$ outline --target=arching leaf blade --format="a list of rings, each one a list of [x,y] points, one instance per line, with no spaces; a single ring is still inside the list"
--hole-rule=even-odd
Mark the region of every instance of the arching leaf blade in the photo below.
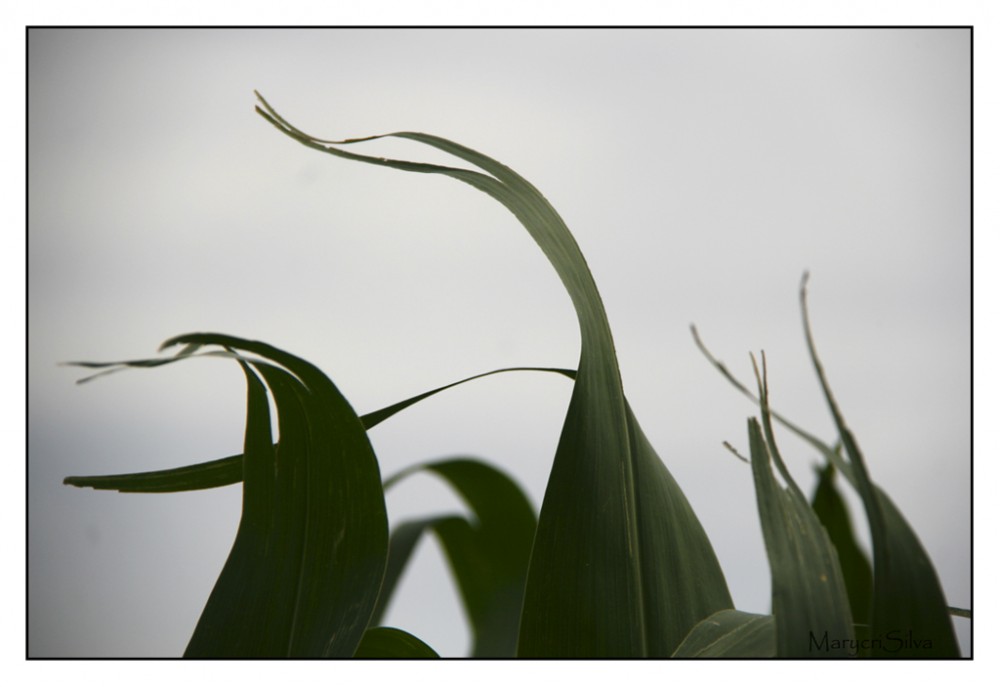
[[[93,488],[99,490],[113,490],[125,493],[169,493],[208,489],[236,484],[243,480],[243,454],[237,454],[223,458],[176,468],[135,473],[87,476],[70,476],[65,478],[63,483],[72,486]]]
[[[803,325],[810,356],[830,412],[835,422],[849,462],[832,450],[827,455],[849,479],[858,492],[864,505],[871,532],[874,563],[871,632],[873,657],[956,657],[960,654],[948,606],[936,572],[928,554],[905,518],[885,492],[871,481],[864,457],[836,402],[817,353],[809,322],[805,274],[800,289],[800,299]]]
[[[371,628],[382,624],[387,610],[405,570],[418,543],[426,531],[442,518],[459,517],[452,515],[435,515],[428,517],[404,521],[392,528],[389,541],[387,566],[378,598],[369,623]]]
[[[435,530],[443,545],[457,580],[473,629],[472,657],[512,657],[516,654],[518,632],[530,557],[537,523],[535,512],[522,490],[506,473],[481,461],[466,459],[453,459],[426,464],[423,469],[438,475],[450,484],[471,509],[474,519],[470,522],[446,521],[438,524]]]
[[[266,344],[217,334],[191,334],[167,343],[212,344],[251,352],[271,362],[238,360],[248,375],[248,415],[244,459],[244,505],[236,540],[186,651],[187,656],[222,657],[251,656],[351,656],[367,626],[385,567],[388,534],[379,470],[362,424],[334,385],[311,364]],[[263,388],[249,372],[249,364],[263,377],[275,399],[281,436],[276,448],[270,436],[270,417]]]
[[[541,372],[552,373],[572,379],[576,378],[576,371],[562,368],[538,367],[512,367],[510,368],[503,368],[471,376],[422,393],[386,407],[361,416],[361,420],[365,427],[370,429],[398,413],[423,400],[460,385],[497,374],[515,372]]]
[[[515,655],[521,609],[529,559],[536,523],[534,511],[518,485],[503,471],[479,460],[459,458],[433,462],[409,468],[386,481],[386,487],[417,472],[431,472],[446,480],[469,506],[473,517],[443,516],[407,522],[394,529],[391,537],[389,566],[379,605],[384,605],[393,592],[396,580],[420,535],[426,530],[433,531],[442,545],[461,596],[473,633],[472,658],[511,657]]]
[[[675,530],[674,538],[699,537],[703,532],[691,522],[671,522],[637,503],[637,480],[647,461],[629,443],[636,429],[628,418],[614,346],[604,308],[582,253],[560,217],[536,189],[507,167],[475,151],[437,137],[410,132],[390,134],[435,146],[479,167],[490,174],[450,167],[358,155],[307,135],[287,123],[262,99],[258,112],[286,134],[306,146],[347,159],[414,172],[441,174],[463,181],[497,199],[515,215],[549,259],[568,292],[578,315],[582,342],[578,373],[541,511],[531,562],[519,643],[520,656],[641,656],[671,652],[688,632],[663,635],[668,625],[648,622],[645,598],[671,598],[676,609],[693,603],[671,587],[653,590],[665,582],[664,577],[646,575],[647,542],[640,541],[640,532],[663,526]],[[732,605],[724,583],[711,591],[712,603],[692,609],[689,615],[700,618]],[[662,501],[687,500],[679,490],[663,495]],[[697,567],[719,568],[714,552]],[[721,569],[707,584],[723,579]],[[708,541],[697,550],[712,552]],[[669,483],[658,481],[661,490]]]
[[[240,482],[243,478],[243,453],[214,460],[180,467],[161,470],[107,475],[83,476],[69,476],[64,479],[64,484],[81,487],[132,493],[165,493],[206,489],[226,486]],[[526,367],[500,369],[476,375],[436,388],[370,413],[360,416],[361,423],[369,429],[420,401],[464,383],[500,373],[526,371],[555,373],[575,380],[576,371],[560,368]],[[141,360],[111,363],[73,363],[90,367],[120,366],[129,367],[151,367],[180,359],[175,357],[166,359]]]
[[[947,604],[932,562],[918,537],[902,513],[885,491],[864,474],[864,483],[851,454],[861,455],[852,434],[849,448],[841,433],[842,444],[848,451],[848,458],[833,450],[823,441],[778,413],[771,412],[773,418],[813,447],[835,466],[862,498],[872,534],[873,548],[873,615],[869,625],[872,639],[889,638],[883,645],[892,648],[885,656],[904,657],[903,650],[915,657],[956,657],[960,654],[950,617],[951,609]],[[733,376],[723,363],[709,352],[692,326],[695,343],[706,357],[729,382],[756,404],[760,405],[760,399]],[[803,281],[801,293],[803,319],[811,356],[818,373],[822,371],[809,329]],[[818,374],[829,406],[836,407],[824,374]],[[875,605],[880,605],[879,623],[875,623]],[[838,410],[833,416],[840,426],[844,424]]]
[[[287,436],[280,451],[276,451],[270,439],[270,416],[265,405],[255,399],[253,414],[248,411],[243,510],[234,544],[197,624],[185,652],[186,657],[224,658],[239,657],[286,657],[292,632],[297,582],[296,568],[301,562],[302,528],[279,529],[284,513],[302,504],[304,479],[295,480],[294,465],[282,455],[296,449],[296,444],[305,432],[305,418],[297,403],[295,385],[302,384],[285,373],[267,370],[266,375],[278,408],[281,432]],[[253,385],[253,399],[267,398],[262,385]],[[300,493],[288,493],[297,486]]]

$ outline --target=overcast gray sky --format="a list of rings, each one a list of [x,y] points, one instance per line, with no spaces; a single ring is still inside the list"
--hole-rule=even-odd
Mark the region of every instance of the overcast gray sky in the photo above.
[[[80,372],[57,362],[145,357],[169,336],[204,329],[264,340],[319,364],[361,414],[474,373],[515,365],[575,366],[580,346],[572,307],[556,276],[522,227],[497,203],[458,182],[351,163],[297,146],[253,113],[255,88],[300,129],[328,139],[412,129],[441,135],[492,155],[532,181],[562,214],[587,257],[609,314],[627,395],[646,433],[688,496],[714,543],[739,609],[768,612],[771,592],[749,470],[721,447],[723,439],[745,448],[745,418],[755,410],[703,360],[687,329],[696,322],[707,344],[746,380],[752,378],[747,351],[766,350],[773,406],[825,438],[835,437],[806,353],[796,300],[800,275],[811,270],[811,319],[829,379],[874,475],[907,515],[937,566],[949,604],[970,606],[970,45],[965,30],[146,30],[34,30],[29,37],[29,652],[37,656],[180,656],[229,549],[239,517],[240,487],[177,495],[121,495],[61,486],[63,476],[158,469],[219,457],[241,450],[244,405],[242,372],[215,359],[117,375],[78,388]],[[426,401],[371,432],[384,475],[419,461],[457,454],[481,456],[511,471],[539,506],[571,386],[560,378],[518,373],[473,383]],[[469,635],[436,546],[426,541],[387,618],[450,656],[466,652]],[[432,479],[415,478],[388,496],[391,519],[462,508],[458,501]],[[807,491],[818,456],[784,435],[785,458]],[[366,151],[431,162],[444,158],[412,143],[372,143]],[[968,622],[956,622],[967,649]]]

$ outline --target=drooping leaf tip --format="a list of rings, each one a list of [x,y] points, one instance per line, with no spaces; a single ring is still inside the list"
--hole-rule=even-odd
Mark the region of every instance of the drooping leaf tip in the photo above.
[[[179,335],[166,340],[157,348],[157,352],[160,353],[181,343],[185,335]]]
[[[712,358],[701,338],[698,330],[695,324],[693,322],[690,326],[690,331],[696,345],[700,351],[711,359]]]
[[[745,463],[750,464],[750,460],[741,454],[739,452],[734,446],[727,441],[722,441],[723,445],[726,449],[740,460]]]

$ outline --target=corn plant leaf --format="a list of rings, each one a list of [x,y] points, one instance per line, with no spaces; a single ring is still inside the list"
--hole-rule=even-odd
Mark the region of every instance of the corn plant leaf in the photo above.
[[[489,543],[483,541],[472,522],[459,515],[438,515],[406,521],[393,528],[390,538],[388,565],[378,603],[372,619],[372,625],[380,623],[417,545],[426,533],[435,534],[444,550],[452,576],[458,588],[473,635],[472,658],[499,658],[512,657],[515,651],[521,599],[504,598],[507,587],[502,579],[498,585],[490,568]],[[526,573],[526,562],[522,574],[522,585],[518,592],[523,596],[523,578]]]
[[[568,369],[544,367],[513,367],[499,369],[471,376],[414,396],[376,411],[361,416],[362,421],[366,428],[370,429],[399,412],[423,400],[433,396],[441,392],[469,382],[497,374],[515,372],[539,372],[554,373],[574,380],[577,372]]]
[[[432,146],[479,168],[482,172],[452,167],[359,155],[337,147],[373,138],[330,141],[314,138],[292,126],[261,98],[257,111],[278,129],[305,146],[346,159],[403,170],[449,176],[490,195],[511,211],[535,240],[563,282],[577,312],[582,338],[578,373],[541,510],[529,572],[519,640],[519,656],[668,656],[701,618],[733,605],[715,553],[686,499],[641,432],[625,400],[612,338],[604,307],[583,255],[561,218],[536,188],[509,168],[476,151],[435,136],[410,132],[387,134]]]
[[[387,556],[388,529],[379,470],[362,423],[331,381],[311,364],[267,344],[216,334],[191,334],[169,340],[164,347],[181,343],[218,346],[251,352],[265,360],[236,357],[248,380],[248,408],[243,457],[243,511],[233,547],[184,653],[190,657],[289,656],[353,656],[374,608]],[[277,410],[280,438],[277,444],[272,441],[270,413],[264,382],[271,391]]]
[[[777,656],[785,657],[848,656],[856,647],[850,606],[837,554],[825,530],[785,465],[778,451],[769,414],[765,369],[763,383],[758,376],[763,426],[753,417],[748,422],[752,466],[759,514],[771,571],[772,587],[772,612],[775,618]],[[772,467],[772,461],[785,482],[784,488],[777,482]]]
[[[431,647],[415,636],[398,628],[384,627],[374,627],[366,631],[354,655],[355,658],[374,659],[408,659],[439,658],[438,654]]]
[[[849,461],[845,461],[837,452],[829,450],[825,454],[848,478],[861,497],[871,530],[874,564],[873,592],[870,625],[873,657],[956,657],[960,655],[947,603],[932,562],[913,530],[888,495],[873,483],[869,476],[865,460],[836,403],[817,353],[809,322],[805,274],[800,290],[801,311],[808,348],[817,376]]]
[[[812,508],[827,532],[837,552],[851,607],[857,638],[861,640],[868,638],[867,625],[870,613],[872,586],[872,568],[869,559],[856,539],[848,508],[836,484],[837,471],[833,463],[827,463],[825,467],[816,469],[818,479],[811,501]]]
[[[243,453],[223,458],[176,468],[135,473],[83,476],[69,476],[63,479],[64,484],[80,487],[88,487],[98,490],[112,490],[124,493],[170,493],[214,488],[236,484],[243,480]]]
[[[390,534],[387,565],[379,596],[370,620],[371,627],[382,624],[385,614],[394,595],[397,587],[417,545],[426,531],[433,528],[435,523],[446,518],[457,518],[457,515],[436,515],[427,517],[409,520],[399,523],[393,527]]]
[[[457,516],[441,516],[406,522],[394,528],[390,541],[390,552],[386,576],[373,622],[377,622],[391,597],[399,577],[419,538],[428,530],[437,536],[446,554],[472,628],[473,644],[471,655],[478,658],[493,657],[511,657],[515,655],[520,615],[530,553],[537,520],[529,501],[515,482],[501,470],[478,460],[459,458],[429,463],[409,468],[386,481],[386,488],[417,472],[430,472],[446,480],[470,507],[473,516],[472,520]]]
[[[848,451],[849,461],[823,441],[780,414],[771,411],[770,416],[812,446],[837,468],[862,498],[872,535],[874,576],[871,620],[868,624],[873,651],[871,655],[956,657],[960,654],[949,614],[952,610],[947,604],[933,565],[915,532],[888,494],[870,479],[865,471],[854,469],[864,461],[852,435],[849,446],[843,435],[849,432],[830,391],[815,349],[809,324],[804,276],[800,292],[803,322],[812,359],[828,402],[841,435],[841,443]],[[695,343],[705,356],[728,381],[751,400],[760,406],[760,399],[744,385],[706,347],[692,325]],[[880,640],[881,648],[876,646],[876,640]]]
[[[243,478],[243,454],[237,454],[214,460],[170,469],[121,474],[86,476],[69,476],[64,479],[64,484],[101,490],[114,490],[125,493],[167,493],[214,488],[239,483]],[[495,374],[520,371],[549,372],[575,379],[575,371],[561,368],[526,367],[500,369],[472,376],[417,395],[360,417],[362,423],[366,429],[372,428],[388,418],[420,401],[458,385]],[[153,367],[181,360],[181,355],[168,358],[147,359],[106,363],[86,362],[67,363],[71,365],[93,368],[108,368],[107,373],[130,367]],[[184,355],[190,357],[194,351],[187,351]],[[81,381],[93,380],[93,376]]]
[[[772,658],[776,656],[775,622],[773,616],[754,614],[730,609],[717,612],[697,624],[672,655],[677,658]]]

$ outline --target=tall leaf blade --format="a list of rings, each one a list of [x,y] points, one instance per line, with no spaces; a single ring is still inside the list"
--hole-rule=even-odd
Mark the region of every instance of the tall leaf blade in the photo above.
[[[749,423],[751,459],[760,518],[772,576],[772,609],[775,620],[778,657],[850,656],[857,653],[850,606],[838,556],[825,530],[781,458],[773,431],[768,398],[765,361],[764,377],[757,380],[764,428],[753,417]],[[787,485],[783,488],[778,484],[771,467],[772,460]]]
[[[858,465],[864,466],[863,458],[835,403],[817,354],[809,325],[804,279],[800,293],[803,322],[810,354],[849,459],[834,451],[822,440],[775,412],[770,413],[773,418],[812,446],[840,471],[862,498],[872,535],[874,566],[872,619],[869,623],[873,656],[900,657],[958,657],[960,653],[949,614],[954,611],[947,604],[932,562],[915,532],[888,494],[870,479],[866,470],[856,469]],[[708,351],[692,326],[695,342],[704,355],[732,385],[758,405],[762,402],[727,369],[725,365]]]
[[[297,582],[296,566],[301,564],[303,534],[300,527],[284,528],[276,538],[276,519],[281,524],[281,515],[295,521],[302,513],[289,514],[288,510],[302,510],[304,479],[282,454],[280,463],[277,454],[289,452],[304,432],[305,419],[295,399],[297,380],[280,378],[278,373],[270,370],[265,373],[279,409],[281,432],[286,435],[280,451],[276,451],[270,440],[270,419],[264,387],[250,372],[248,366],[241,362],[248,379],[249,395],[245,450],[246,476],[244,483],[243,511],[234,544],[204,609],[185,652],[186,657],[222,657],[283,656],[288,654],[293,625]]]
[[[678,629],[672,618],[694,618],[692,623],[732,604],[716,555],[688,505],[668,512],[664,504],[686,504],[686,499],[647,444],[635,446],[640,429],[626,406],[614,346],[603,304],[580,249],[556,211],[532,185],[501,163],[468,148],[434,136],[409,132],[388,135],[424,143],[456,156],[487,172],[358,155],[329,144],[345,144],[367,139],[332,142],[312,137],[290,125],[261,98],[260,114],[286,134],[306,146],[344,158],[413,172],[442,174],[462,181],[498,200],[514,214],[544,252],[567,289],[578,316],[582,342],[578,373],[545,495],[532,554],[519,641],[520,656],[628,656],[669,655],[691,628]],[[660,566],[662,555],[654,552],[655,542],[685,542],[689,556],[681,574],[701,583],[703,593],[693,598]]]
[[[791,488],[781,489],[772,472],[770,451],[757,419],[750,419],[749,424],[751,457],[759,511],[772,577],[772,608],[776,626],[777,656],[785,657],[849,656],[855,644],[849,604],[836,554],[825,532],[801,494]]]
[[[361,421],[333,383],[312,364],[266,344],[212,334],[193,334],[167,343],[214,343],[255,353],[284,367],[288,372],[268,364],[253,363],[272,389],[278,409],[280,436],[275,456],[274,487],[273,506],[266,510],[255,501],[245,502],[244,518],[267,523],[264,547],[247,556],[235,545],[226,567],[236,571],[232,577],[219,580],[187,650],[187,655],[263,655],[259,650],[236,643],[226,636],[234,625],[232,613],[244,614],[227,602],[236,590],[246,586],[257,568],[270,568],[273,577],[260,585],[249,584],[249,598],[266,609],[277,606],[291,610],[291,623],[283,648],[272,642],[262,646],[269,655],[306,656],[353,656],[375,605],[387,558],[388,526],[378,465]],[[253,636],[276,632],[266,626],[274,611],[267,610],[254,626],[239,630]]]
[[[874,574],[871,623],[872,657],[958,657],[960,653],[946,600],[935,570],[929,556],[904,517],[889,497],[870,479],[864,458],[836,403],[817,353],[809,322],[806,300],[806,275],[803,279],[800,291],[802,317],[809,352],[827,404],[835,422],[849,462],[831,450],[827,455],[848,478],[861,496],[871,529],[874,563]]]
[[[233,547],[184,654],[193,657],[288,656],[352,656],[362,637],[375,604],[387,557],[387,522],[379,469],[362,423],[332,382],[311,364],[266,344],[218,334],[189,334],[163,344],[214,345],[225,347],[244,369],[248,387],[247,424],[240,473],[244,483],[243,511]],[[267,395],[259,373],[275,397],[281,439],[273,444]],[[264,359],[251,359],[235,354],[235,350],[248,351]],[[149,360],[122,364],[149,368]]]

